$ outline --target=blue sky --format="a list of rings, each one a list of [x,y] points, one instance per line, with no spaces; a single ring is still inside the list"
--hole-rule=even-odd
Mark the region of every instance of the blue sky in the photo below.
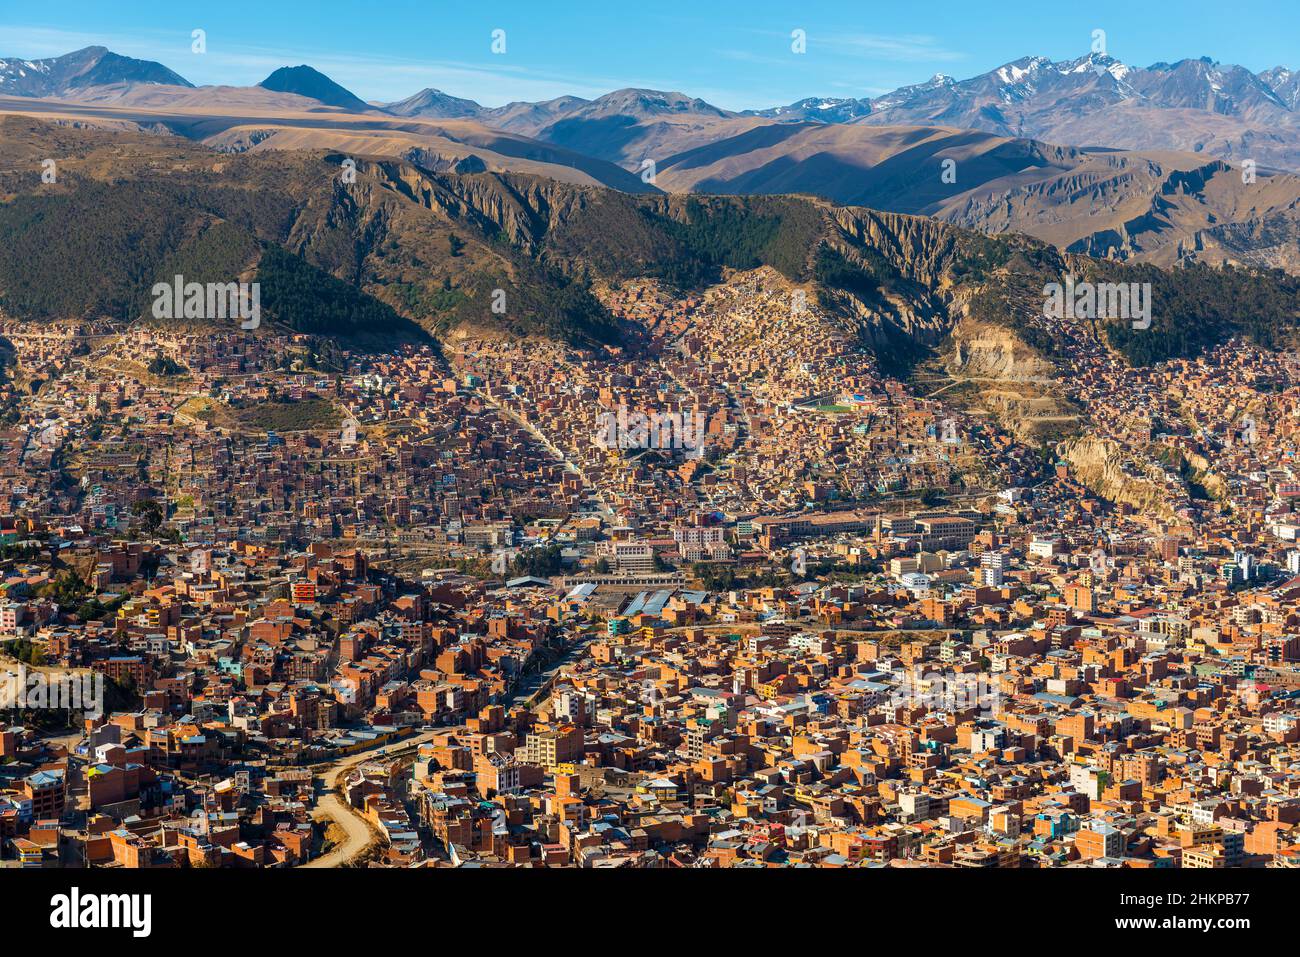
[[[127,55],[159,60],[195,83],[255,84],[278,66],[311,63],[366,100],[396,100],[429,85],[489,105],[572,94],[589,97],[627,86],[679,90],[733,110],[779,105],[810,95],[870,97],[942,72],[962,79],[1031,53],[1063,60],[1088,53],[1095,28],[1106,32],[1107,52],[1133,65],[1203,56],[1260,70],[1281,64],[1300,69],[1300,4],[1185,0],[1173,5],[1104,0],[1068,4],[923,0],[802,0],[703,0],[694,4],[643,0],[492,2],[387,0],[373,5],[352,0],[227,0],[217,3],[62,0],[57,5],[3,0],[0,4],[0,56],[43,57],[98,43]],[[207,54],[191,52],[191,31],[199,27],[207,33]],[[805,54],[791,52],[791,32],[799,28],[808,37]],[[492,54],[491,34],[505,30],[506,53]]]

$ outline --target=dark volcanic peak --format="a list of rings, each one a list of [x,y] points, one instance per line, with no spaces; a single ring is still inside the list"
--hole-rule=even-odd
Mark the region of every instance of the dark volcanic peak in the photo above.
[[[325,75],[306,64],[293,67],[283,67],[275,71],[258,85],[262,88],[276,92],[292,93],[313,99],[325,104],[353,111],[367,111],[373,108]]]
[[[59,57],[31,60],[18,58],[0,59],[0,94],[17,96],[50,97],[89,87],[123,83],[166,85],[189,87],[194,85],[178,74],[159,63],[122,56],[100,46],[91,46]]]

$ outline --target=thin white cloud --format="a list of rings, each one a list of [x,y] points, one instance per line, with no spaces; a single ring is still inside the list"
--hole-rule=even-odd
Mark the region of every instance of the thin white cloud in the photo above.
[[[720,49],[712,52],[719,57],[735,61],[784,68],[796,67],[800,65],[796,59],[798,55],[792,53],[785,57],[774,56],[756,53],[750,50]]]
[[[920,35],[836,34],[816,38],[816,42],[837,50],[897,62],[955,61],[968,57],[964,52],[948,49],[932,36]],[[810,36],[808,47],[812,48],[814,38]]]
[[[805,54],[785,53],[787,35],[774,31],[752,30],[747,32],[780,41],[763,48],[774,52],[758,52],[752,49],[725,48],[712,51],[717,58],[780,70],[786,80],[781,84],[785,91],[772,96],[774,87],[765,90],[730,91],[711,101],[730,109],[758,109],[793,102],[815,91],[812,95],[831,94],[859,98],[882,96],[901,86],[920,81],[923,77],[911,75],[911,63],[932,64],[966,59],[966,54],[945,47],[933,37],[919,34],[895,35],[808,32]],[[826,58],[835,59],[835,78],[827,78]],[[796,87],[806,92],[793,96],[789,91]],[[871,77],[859,79],[854,74],[864,74],[869,69]],[[902,65],[882,67],[881,62]]]
[[[935,36],[923,34],[881,34],[810,30],[806,33],[806,58],[814,58],[819,51],[827,51],[844,56],[865,57],[896,62],[913,62],[950,61],[967,59],[968,53],[948,48]],[[767,30],[750,30],[749,33],[779,40],[784,44],[791,42],[788,34]],[[749,59],[737,54],[737,58]]]
[[[0,57],[46,58],[60,55],[90,46],[105,46],[124,55],[140,57],[146,50],[158,50],[158,39],[145,40],[139,37],[99,33],[88,33],[72,30],[35,26],[6,26],[0,27]],[[169,52],[174,56],[183,50],[188,52],[190,39],[187,34],[182,45],[180,35],[176,33],[174,46]]]
[[[904,84],[900,83],[893,86],[875,84],[869,85],[838,81],[831,81],[828,87],[835,90],[844,91],[844,95],[856,98],[874,98],[892,92]]]

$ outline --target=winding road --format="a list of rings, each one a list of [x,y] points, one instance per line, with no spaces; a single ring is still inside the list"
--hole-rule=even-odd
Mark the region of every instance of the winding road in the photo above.
[[[371,826],[359,812],[349,806],[338,789],[348,771],[368,761],[413,751],[442,731],[450,729],[423,732],[412,737],[344,758],[330,764],[315,775],[316,781],[324,784],[324,792],[318,800],[312,816],[317,820],[328,820],[336,823],[346,832],[346,839],[324,855],[298,866],[307,868],[340,867],[353,859],[379,838]]]
[[[322,856],[299,865],[300,868],[324,868],[345,866],[374,844],[379,838],[369,822],[345,801],[339,789],[348,771],[371,760],[413,752],[422,744],[433,739],[436,735],[457,730],[462,725],[441,727],[340,759],[325,766],[314,775],[320,795],[312,815],[316,821],[334,821],[345,831],[345,839]],[[525,678],[515,690],[507,707],[524,700],[531,707],[535,699],[547,689],[565,663],[598,632],[594,630],[585,633],[569,647],[547,668]]]

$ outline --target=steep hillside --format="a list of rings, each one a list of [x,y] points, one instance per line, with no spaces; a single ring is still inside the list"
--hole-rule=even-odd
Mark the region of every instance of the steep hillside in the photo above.
[[[1072,252],[1173,265],[1180,262],[1245,262],[1300,271],[1300,177],[1259,171],[1249,183],[1239,169],[1192,154],[1124,152],[1067,148],[975,131],[936,127],[880,127],[803,122],[766,125],[665,160],[656,182],[668,190],[743,194],[808,193],[843,203],[932,216],[989,233],[1024,232]]]
[[[344,209],[321,210],[333,188],[321,161],[298,157],[274,170],[252,164],[235,171],[207,151],[142,136],[110,137],[85,131],[61,130],[10,118],[3,122],[6,150],[0,156],[0,181],[12,195],[0,208],[0,235],[7,253],[0,256],[0,303],[10,316],[33,319],[106,318],[126,322],[150,318],[153,285],[183,274],[187,282],[260,281],[266,318],[302,332],[389,343],[423,335],[420,328],[359,288],[351,240],[338,243],[335,230],[306,227],[344,215]],[[17,171],[56,143],[63,158],[57,184],[34,184]],[[15,250],[34,247],[48,251],[37,271]],[[168,162],[168,175],[155,175],[155,163]],[[311,234],[300,239],[294,233],[305,229]],[[336,280],[331,272],[354,280]]]
[[[845,320],[889,368],[907,368],[933,352],[961,319],[1007,329],[1048,360],[1063,345],[1023,318],[1041,310],[1044,286],[1068,270],[1088,279],[1153,283],[1154,323],[1141,335],[1122,322],[1101,323],[1112,346],[1136,363],[1192,353],[1237,334],[1280,345],[1296,323],[1297,279],[1264,271],[1185,268],[1176,272],[1061,254],[1020,234],[993,238],[927,218],[833,204],[805,197],[636,195],[510,173],[437,171],[394,159],[357,158],[355,182],[344,182],[341,153],[253,152],[224,157],[175,139],[68,129],[10,117],[0,149],[0,187],[10,198],[0,208],[0,300],[13,315],[37,317],[96,315],[125,319],[138,315],[151,284],[181,262],[225,276],[252,271],[276,247],[392,310],[306,308],[320,332],[403,334],[399,320],[438,333],[465,324],[522,335],[537,334],[587,345],[620,343],[624,335],[596,294],[596,286],[650,277],[682,292],[708,288],[727,271],[768,267],[813,290],[824,307]],[[35,241],[55,266],[33,271],[17,251]],[[58,185],[40,183],[40,157],[62,155]],[[999,363],[971,345],[958,365]],[[301,269],[276,270],[279,282],[303,285]]]
[[[1185,493],[1180,485],[1168,479],[1157,466],[1136,456],[1115,441],[1095,436],[1081,436],[1064,443],[1061,453],[1071,472],[1081,483],[1098,495],[1112,502],[1126,504],[1140,512],[1158,515],[1166,519],[1173,519],[1178,506],[1185,504]]]

